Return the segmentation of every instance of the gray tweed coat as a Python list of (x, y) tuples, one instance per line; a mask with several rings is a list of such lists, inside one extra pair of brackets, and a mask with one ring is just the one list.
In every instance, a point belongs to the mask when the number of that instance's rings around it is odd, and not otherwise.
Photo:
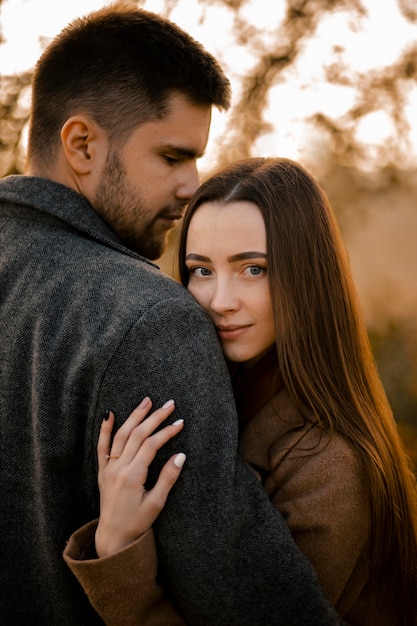
[(338, 620), (320, 593), (310, 565), (296, 547), (283, 520), (273, 508), (254, 475), (237, 456), (237, 421), (228, 376), (216, 336), (206, 315), (180, 285), (163, 275), (154, 265), (125, 248), (82, 196), (63, 186), (41, 178), (16, 176), (0, 181), (0, 414), (1, 426), (0, 459), (1, 516), (0, 527), (0, 601), (2, 622), (9, 625), (58, 626), (101, 623), (62, 558), (65, 541), (76, 528), (98, 515), (96, 456), (96, 440), (105, 409), (114, 409), (120, 423), (147, 393), (156, 406), (173, 397), (177, 406), (173, 419), (185, 418), (185, 430), (164, 448), (154, 464), (148, 481), (152, 484), (163, 462), (178, 449), (187, 453), (187, 465), (154, 529), (163, 578), (189, 624), (251, 625), (336, 624)]

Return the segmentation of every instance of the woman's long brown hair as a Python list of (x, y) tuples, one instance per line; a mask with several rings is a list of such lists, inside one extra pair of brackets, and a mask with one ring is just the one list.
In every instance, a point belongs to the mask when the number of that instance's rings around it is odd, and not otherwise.
[(353, 447), (360, 461), (370, 503), (371, 521), (371, 576), (388, 610), (398, 617), (398, 624), (409, 626), (417, 625), (417, 502), (415, 478), (412, 472), (375, 364), (351, 272), (350, 265), (335, 217), (326, 196), (312, 176), (299, 164), (287, 159), (255, 158), (233, 164), (205, 182), (193, 197), (185, 216), (179, 242), (179, 268), (181, 281), (186, 287), (189, 279), (185, 258), (187, 231), (192, 216), (202, 203), (218, 201), (221, 205), (242, 200), (254, 202), (262, 211), (267, 233), (268, 271), (276, 328), (276, 346), (281, 375), (286, 388), (301, 411), (306, 415), (311, 412), (327, 430), (339, 432)]

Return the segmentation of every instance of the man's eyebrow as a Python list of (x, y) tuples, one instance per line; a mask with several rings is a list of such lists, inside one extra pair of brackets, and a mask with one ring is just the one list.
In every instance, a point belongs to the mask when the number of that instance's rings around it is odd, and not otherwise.
[(160, 151), (167, 151), (173, 156), (180, 158), (190, 159), (201, 158), (205, 153), (197, 153), (195, 150), (172, 144), (164, 144), (160, 146)]

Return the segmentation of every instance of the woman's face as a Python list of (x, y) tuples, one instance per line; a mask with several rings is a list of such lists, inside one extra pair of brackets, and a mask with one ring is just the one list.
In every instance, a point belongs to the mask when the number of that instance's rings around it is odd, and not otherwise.
[(275, 328), (267, 272), (266, 233), (263, 217), (257, 205), (246, 201), (238, 201), (226, 205), (213, 202), (204, 203), (197, 209), (190, 222), (186, 244), (186, 263), (190, 276), (188, 288), (191, 293), (209, 315), (215, 326), (226, 357), (231, 361), (253, 363), (275, 343)]

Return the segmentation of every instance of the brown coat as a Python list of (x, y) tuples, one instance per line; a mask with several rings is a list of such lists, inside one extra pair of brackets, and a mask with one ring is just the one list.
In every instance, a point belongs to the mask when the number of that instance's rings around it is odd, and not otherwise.
[(64, 559), (80, 582), (92, 605), (108, 626), (185, 626), (185, 622), (173, 604), (157, 581), (157, 568), (158, 564), (153, 530), (150, 530), (127, 548), (111, 556), (100, 559), (85, 559), (85, 551), (93, 541), (97, 524), (96, 520), (84, 526), (72, 535), (64, 551)]
[(239, 452), (258, 474), (269, 497), (286, 521), (298, 546), (313, 564), (324, 592), (334, 605), (338, 613), (351, 626), (383, 626), (382, 618), (369, 614), (370, 592), (366, 585), (369, 577), (369, 506), (359, 464), (351, 447), (337, 432), (330, 437), (315, 425), (305, 424), (286, 391), (282, 390), (248, 423), (241, 437)]
[[(356, 457), (349, 444), (336, 432), (331, 438), (316, 426), (305, 424), (286, 391), (282, 390), (260, 410), (244, 428), (240, 441), (240, 452), (258, 475), (271, 500), (283, 515), (297, 544), (314, 565), (323, 590), (347, 623), (352, 626), (393, 626), (394, 622), (372, 612), (372, 591), (369, 587), (369, 506), (366, 498), (363, 478)], [(122, 552), (106, 559), (79, 562), (82, 549), (93, 538), (95, 525), (72, 536), (63, 557), (82, 584), (94, 606), (109, 625), (133, 624), (147, 626), (154, 624), (176, 626), (184, 623), (156, 583), (157, 562), (152, 533), (148, 533)], [(82, 543), (77, 549), (76, 541)]]

